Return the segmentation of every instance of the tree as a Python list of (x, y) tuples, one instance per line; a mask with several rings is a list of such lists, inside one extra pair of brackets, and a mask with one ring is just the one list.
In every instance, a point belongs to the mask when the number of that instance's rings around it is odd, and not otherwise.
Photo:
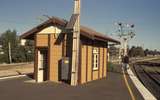
[(145, 49), (144, 53), (146, 57), (149, 53), (149, 49)]
[(33, 41), (28, 41), (26, 42), (26, 46), (21, 46), (20, 44), (20, 40), (18, 36), (17, 35), (15, 30), (11, 31), (12, 30), (8, 30), (2, 34), (0, 38), (2, 45), (2, 49), (4, 53), (3, 55), (0, 55), (0, 60), (4, 59), (3, 60), (2, 62), (1, 60), (1, 64), (3, 62), (7, 63), (11, 62), (9, 60), (9, 44), (10, 42), (11, 54), (11, 58), (13, 59), (11, 59), (13, 63), (24, 62), (26, 62), (33, 61), (34, 57), (34, 53), (33, 55), (34, 52), (33, 43), (34, 45)]
[(2, 48), (4, 52), (4, 61), (8, 63), (10, 62), (9, 59), (9, 44), (10, 42), (11, 54), (17, 53), (15, 52), (16, 50), (14, 49), (16, 49), (18, 45), (17, 46), (18, 41), (17, 40), (16, 31), (15, 30), (11, 31), (12, 30), (8, 30), (2, 34), (1, 37), (2, 44)]
[(137, 56), (144, 57), (145, 55), (144, 51), (142, 47), (138, 47), (136, 48), (137, 50)]
[(145, 56), (145, 53), (142, 47), (138, 47), (137, 45), (137, 47), (133, 46), (132, 47), (129, 51), (129, 56), (131, 57), (135, 57), (140, 56), (141, 57)]
[(131, 57), (135, 57), (136, 55), (136, 48), (137, 47), (133, 46), (132, 47), (129, 51), (128, 55)]
[(23, 46), (25, 54), (26, 60), (28, 62), (30, 62), (34, 60), (34, 41), (28, 40), (27, 40), (25, 44), (25, 46)]

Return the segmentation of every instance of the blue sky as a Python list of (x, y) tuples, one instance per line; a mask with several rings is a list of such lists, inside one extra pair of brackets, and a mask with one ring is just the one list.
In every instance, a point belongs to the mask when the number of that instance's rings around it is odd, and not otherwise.
[[(114, 24), (116, 22), (121, 22), (135, 24), (136, 37), (130, 42), (131, 45), (142, 46), (146, 48), (156, 49), (160, 50), (160, 46), (159, 42), (160, 38), (160, 0), (81, 0), (82, 2), (81, 20), (81, 24), (88, 26), (102, 33), (110, 35), (115, 32), (117, 28)], [(16, 29), (19, 34), (23, 33), (27, 31), (33, 27), (43, 22), (44, 21), (38, 20), (41, 19), (45, 20), (48, 18), (43, 17), (44, 14), (51, 16), (57, 16), (61, 18), (69, 19), (72, 13), (73, 9), (73, 0), (0, 0), (0, 33), (3, 33), (5, 30), (10, 29)]]

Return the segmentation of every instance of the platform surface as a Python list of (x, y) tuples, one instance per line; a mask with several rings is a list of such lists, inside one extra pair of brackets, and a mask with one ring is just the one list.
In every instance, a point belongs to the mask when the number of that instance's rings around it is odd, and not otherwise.
[[(81, 85), (74, 87), (64, 84), (57, 84), (53, 82), (36, 83), (30, 78), (26, 76), (17, 78), (6, 79), (0, 80), (0, 100), (132, 100), (131, 96), (125, 83), (124, 79), (123, 74), (120, 67), (118, 66), (116, 66), (116, 67), (113, 71), (109, 72), (107, 78), (90, 82), (86, 84)], [(140, 94), (128, 76), (127, 75), (127, 80), (136, 100), (143, 100), (142, 96)]]

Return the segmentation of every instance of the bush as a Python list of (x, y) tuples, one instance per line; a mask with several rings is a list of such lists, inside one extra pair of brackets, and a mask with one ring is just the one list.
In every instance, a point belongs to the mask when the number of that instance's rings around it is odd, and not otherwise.
[(109, 62), (108, 63), (108, 71), (113, 71), (114, 69), (114, 67), (113, 63)]

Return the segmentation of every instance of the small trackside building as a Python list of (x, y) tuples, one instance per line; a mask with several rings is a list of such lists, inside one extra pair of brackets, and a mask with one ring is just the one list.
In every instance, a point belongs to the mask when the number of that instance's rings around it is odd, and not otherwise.
[[(59, 83), (60, 82), (66, 82), (70, 85), (71, 77), (71, 72), (72, 50), (72, 45), (73, 39), (71, 31), (66, 30), (65, 28), (68, 22), (68, 21), (55, 17), (53, 17), (48, 20), (34, 28), (25, 33), (21, 35), (21, 39), (25, 39), (34, 40), (35, 44), (35, 51), (34, 72), (34, 77), (37, 82), (42, 82), (47, 80)], [(81, 84), (95, 80), (107, 77), (107, 71), (108, 67), (107, 64), (108, 42), (112, 42), (118, 44), (120, 44), (120, 42), (107, 36), (97, 32), (89, 28), (82, 26), (81, 25), (80, 32), (80, 43), (79, 60), (80, 58), (78, 69), (78, 84)]]

